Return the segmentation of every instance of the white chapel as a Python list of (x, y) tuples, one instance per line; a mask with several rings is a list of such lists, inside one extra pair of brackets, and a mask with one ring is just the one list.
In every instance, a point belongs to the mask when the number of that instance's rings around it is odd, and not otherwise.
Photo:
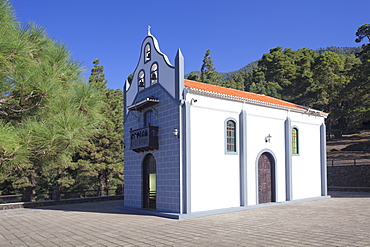
[(168, 57), (160, 51), (158, 41), (149, 31), (141, 46), (140, 57), (131, 82), (126, 81), (124, 88), (125, 159), (124, 164), (124, 209), (138, 209), (154, 213), (166, 213), (179, 219), (265, 206), (327, 198), (326, 149), (325, 120), (327, 113), (267, 96), (222, 87), (184, 79), (184, 57), (178, 49), (173, 66)]

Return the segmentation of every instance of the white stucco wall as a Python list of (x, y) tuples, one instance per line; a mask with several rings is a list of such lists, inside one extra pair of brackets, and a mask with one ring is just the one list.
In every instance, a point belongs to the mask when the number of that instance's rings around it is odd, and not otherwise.
[[(247, 165), (248, 205), (254, 205), (258, 203), (257, 199), (258, 195), (258, 179), (257, 168), (259, 156), (264, 152), (269, 152), (276, 158), (275, 163), (276, 169), (275, 173), (276, 181), (276, 201), (285, 201), (285, 147), (284, 124), (287, 114), (285, 111), (273, 109), (265, 107), (252, 105), (246, 106), (247, 118)], [(265, 142), (265, 137), (269, 135), (271, 136), (270, 142)]]
[[(240, 207), (240, 157), (239, 135), (237, 140), (238, 146), (236, 155), (225, 154), (225, 121), (230, 118), (235, 120), (238, 126), (237, 133), (240, 131), (239, 126), (240, 121), (239, 116), (243, 109), (246, 113), (246, 120), (247, 140), (245, 153), (247, 157), (246, 173), (247, 189), (247, 205), (258, 205), (258, 175), (257, 166), (259, 156), (264, 152), (269, 152), (275, 158), (276, 198), (277, 202), (286, 200), (286, 175), (285, 152), (285, 122), (288, 116), (291, 120), (292, 127), (297, 127), (299, 131), (299, 146), (300, 154), (292, 157), (292, 182), (293, 200), (312, 197), (320, 196), (321, 183), (320, 162), (320, 125), (324, 122), (323, 118), (262, 106), (211, 97), (194, 93), (188, 93), (186, 99), (190, 102), (192, 98), (198, 100), (190, 105), (190, 111), (191, 195), (191, 211), (193, 212), (234, 207)], [(271, 135), (270, 143), (265, 141), (265, 136)]]
[(238, 207), (240, 204), (239, 164), (239, 154), (225, 154), (225, 123), (226, 119), (231, 118), (238, 122), (239, 116), (239, 111), (224, 111), (228, 108), (232, 109), (232, 107), (227, 107), (231, 102), (225, 102), (217, 105), (221, 108), (216, 108), (214, 104), (215, 99), (194, 95), (198, 101), (191, 106), (190, 112), (191, 146), (191, 211), (193, 212), (232, 207)]
[(292, 174), (293, 200), (313, 197), (317, 197), (321, 195), (321, 182), (320, 149), (320, 126), (323, 122), (323, 118), (299, 114), (292, 114), (292, 126), (298, 128), (299, 140), (299, 154), (292, 157)]

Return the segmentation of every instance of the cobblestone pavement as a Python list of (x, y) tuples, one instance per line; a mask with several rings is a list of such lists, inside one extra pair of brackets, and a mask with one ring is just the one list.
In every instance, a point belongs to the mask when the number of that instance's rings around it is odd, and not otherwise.
[(146, 216), (125, 213), (116, 208), (122, 205), (123, 201), (111, 201), (65, 205), (23, 209), (5, 210), (0, 212), (0, 246), (137, 246), (370, 246), (370, 193), (336, 193), (332, 194), (333, 198), (329, 199), (268, 207), (183, 220), (175, 220), (152, 216)]

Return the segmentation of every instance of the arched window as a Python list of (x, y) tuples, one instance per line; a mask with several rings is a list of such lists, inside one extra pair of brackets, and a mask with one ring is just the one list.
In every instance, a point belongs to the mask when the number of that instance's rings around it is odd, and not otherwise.
[(145, 88), (145, 72), (142, 70), (141, 70), (138, 75), (138, 87), (139, 91)]
[(229, 152), (236, 152), (236, 125), (235, 121), (231, 120), (228, 120), (226, 126), (226, 151)]
[(157, 63), (153, 63), (151, 67), (151, 85), (152, 85), (158, 82), (158, 65)]
[(153, 125), (152, 124), (152, 119), (153, 111), (151, 110), (147, 111), (144, 114), (144, 127), (149, 126)]
[(292, 131), (292, 152), (293, 154), (297, 154), (299, 153), (298, 140), (298, 130), (297, 128), (293, 128)]
[(145, 56), (144, 54), (145, 58), (145, 62), (147, 62), (151, 60), (151, 47), (149, 43), (147, 45), (146, 43), (145, 50)]

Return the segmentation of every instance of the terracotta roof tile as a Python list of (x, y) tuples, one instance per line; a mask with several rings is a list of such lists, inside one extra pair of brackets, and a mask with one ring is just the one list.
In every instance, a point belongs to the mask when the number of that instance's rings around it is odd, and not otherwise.
[(266, 103), (277, 105), (305, 110), (310, 109), (306, 107), (305, 107), (292, 103), (275, 98), (269, 96), (252, 93), (224, 87), (194, 81), (185, 79), (184, 81), (184, 85), (189, 88), (196, 89), (209, 92), (217, 93), (225, 95), (227, 95), (254, 100)]

